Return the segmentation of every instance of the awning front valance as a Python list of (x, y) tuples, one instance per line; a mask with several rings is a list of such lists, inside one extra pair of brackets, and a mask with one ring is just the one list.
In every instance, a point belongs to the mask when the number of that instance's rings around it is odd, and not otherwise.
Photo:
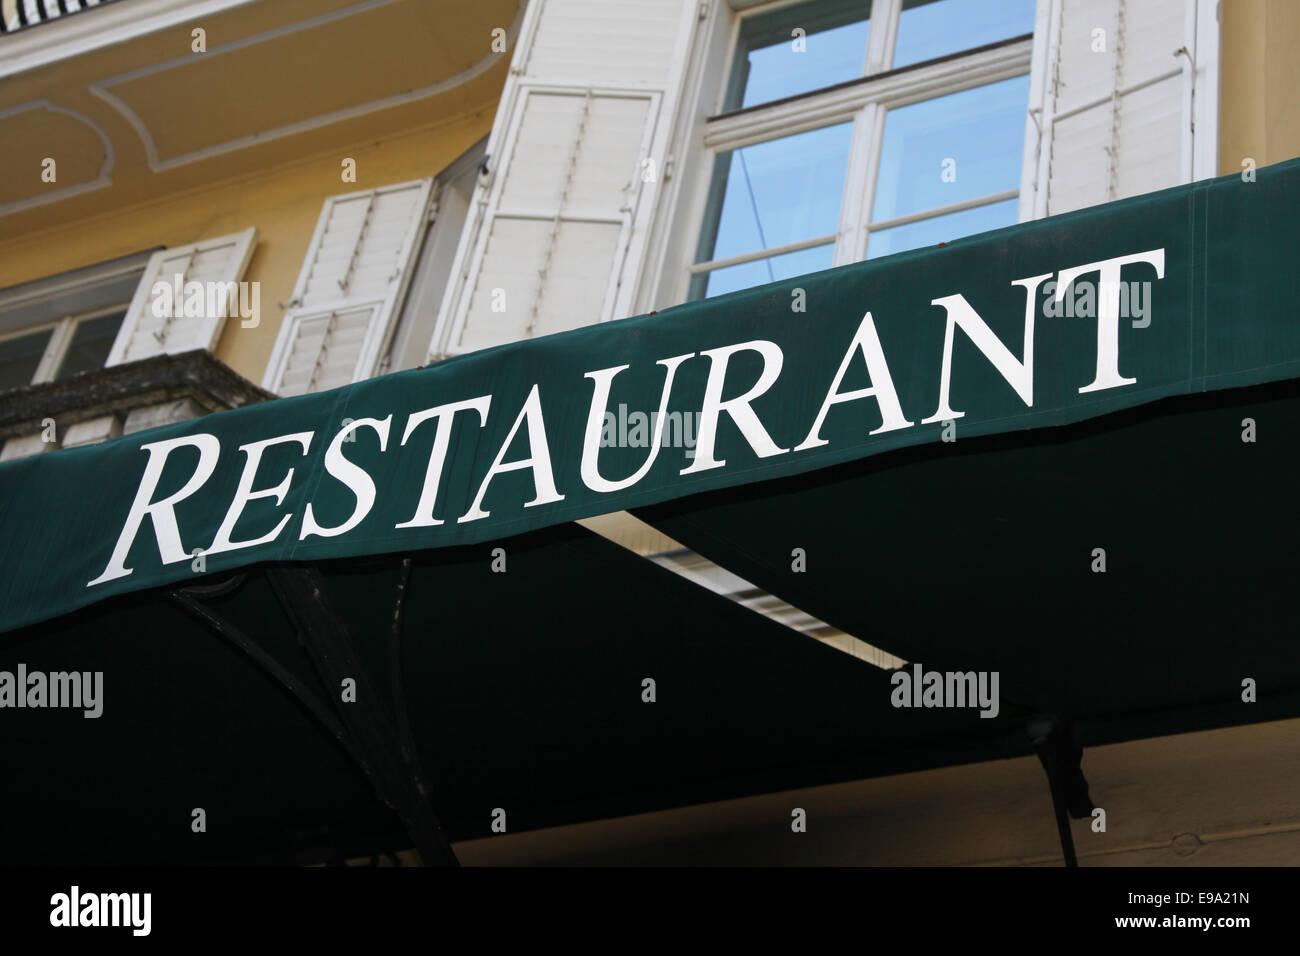
[[(1018, 226), (929, 249), (839, 268), (653, 314), (478, 352), (324, 393), (290, 398), (0, 466), (0, 548), (8, 557), (0, 588), (0, 631), (52, 618), (104, 598), (266, 561), (304, 561), (472, 544), (585, 517), (833, 466), (899, 448), (1075, 422), (1177, 395), (1290, 379), (1300, 375), (1300, 272), (1294, 265), (1300, 161), (1259, 170), (1256, 181), (1227, 177)], [(859, 507), (886, 510), (892, 502), (871, 500)]]

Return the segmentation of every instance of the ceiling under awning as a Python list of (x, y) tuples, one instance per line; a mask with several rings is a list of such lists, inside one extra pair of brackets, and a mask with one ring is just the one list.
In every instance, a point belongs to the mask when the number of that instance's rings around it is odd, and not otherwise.
[[(979, 718), (977, 711), (899, 711), (889, 706), (889, 674), (773, 623), (571, 524), (485, 545), (425, 551), (414, 558), (401, 652), (401, 678), (412, 730), (437, 815), (451, 840), (490, 836), (493, 809), (504, 808), (511, 832), (829, 782), (1029, 753), (1028, 739), (1010, 720)], [(317, 721), (254, 662), (156, 591), (115, 598), (74, 614), (0, 636), (4, 667), (23, 661), (29, 671), (103, 671), (103, 716), (91, 720), (66, 710), (11, 709), (0, 723), (0, 744), (6, 756), (0, 847), (5, 864), (105, 863), (321, 859), (326, 850), (356, 856), (409, 845), (395, 816), (376, 799), (364, 776)], [(323, 576), (370, 675), (384, 678), (398, 560), (383, 557), (324, 563)], [(259, 566), (231, 593), (205, 602), (309, 684), (313, 671)], [(207, 833), (190, 832), (195, 807), (206, 812)], [(493, 547), (504, 548), (505, 572), (493, 572)], [(655, 702), (643, 701), (645, 678), (655, 681)]]

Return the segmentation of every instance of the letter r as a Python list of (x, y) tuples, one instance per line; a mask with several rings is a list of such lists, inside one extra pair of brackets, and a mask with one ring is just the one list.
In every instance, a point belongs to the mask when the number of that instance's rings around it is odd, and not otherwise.
[[(207, 433), (198, 434), (144, 444), (141, 449), (148, 452), (149, 458), (134, 500), (109, 562), (103, 573), (87, 583), (87, 587), (129, 575), (134, 571), (125, 567), (125, 560), (146, 516), (151, 517), (162, 563), (168, 564), (189, 560), (190, 556), (183, 547), (174, 510), (175, 505), (189, 497), (205, 483), (215, 470), (220, 452), (220, 443), (214, 435)], [(156, 491), (168, 457), (174, 450), (187, 445), (199, 449), (199, 460), (195, 470), (183, 487), (169, 496), (155, 502), (150, 500)]]

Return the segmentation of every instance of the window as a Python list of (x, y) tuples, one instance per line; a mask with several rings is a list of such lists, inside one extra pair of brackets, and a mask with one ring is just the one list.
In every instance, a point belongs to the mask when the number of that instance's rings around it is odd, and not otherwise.
[(867, 256), (873, 258), (995, 228), (1016, 222), (1028, 76), (1020, 76), (890, 110), (886, 112), (869, 228)]
[[(741, 21), (724, 110), (746, 108), (823, 88), (861, 76), (867, 47), (870, 3), (862, 0), (820, 0), (820, 2), (788, 5), (768, 13), (746, 17)], [(787, 56), (801, 32), (806, 45), (809, 33), (817, 55), (809, 57)]]
[[(116, 365), (166, 354), (176, 354), (196, 349), (214, 351), (228, 316), (241, 316), (250, 303), (250, 296), (238, 289), (256, 243), (257, 228), (251, 227), (241, 232), (160, 250), (149, 259), (106, 364)], [(189, 293), (176, 294), (171, 289), (203, 289), (202, 307), (188, 301)]]
[(712, 173), (690, 277), (689, 298), (698, 299), (855, 261), (915, 249), (1017, 222), (1025, 137), (1035, 0), (809, 0), (797, 3), (769, 3), (742, 11), (735, 25), (731, 65), (719, 100), (720, 112), (706, 123), (705, 144)]
[(86, 315), (69, 317), (37, 329), (28, 329), (0, 338), (0, 391), (35, 384), (66, 379), (77, 373), (103, 368), (127, 310), (128, 302)]
[(264, 378), (263, 386), (283, 396), (331, 389), (393, 370), (416, 367), (427, 362), (436, 318), (451, 273), (457, 245), (469, 210), (487, 139), (473, 146), (435, 177), (327, 198)]
[(417, 259), (411, 287), (406, 296), (385, 362), (385, 370), (402, 370), (424, 365), (429, 359), (436, 321), (450, 278), (458, 243), (471, 206), (487, 141), (485, 137), (459, 157), (435, 179), (432, 220), (427, 230)]
[(384, 344), (389, 341), (393, 316), (410, 282), (412, 257), (426, 226), (433, 180), (427, 178), (326, 198), (264, 376), (263, 387), (282, 396), (328, 390), (377, 375)]
[(151, 255), (146, 252), (0, 291), (0, 391), (57, 381), (105, 367)]
[(69, 317), (37, 329), (28, 329), (0, 338), (0, 391), (45, 382), (63, 380), (81, 372), (103, 368), (126, 312), (128, 303), (122, 303), (111, 309), (86, 315)]

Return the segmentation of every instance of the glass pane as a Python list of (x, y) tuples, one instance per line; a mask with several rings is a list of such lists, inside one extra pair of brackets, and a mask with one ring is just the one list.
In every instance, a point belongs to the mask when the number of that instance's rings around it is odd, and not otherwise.
[(866, 52), (870, 3), (866, 0), (816, 0), (743, 19), (724, 111), (756, 105), (815, 90), (861, 76)]
[(871, 233), (868, 242), (867, 258), (870, 259), (929, 246), (1015, 224), (1018, 216), (1018, 199), (1010, 199)]
[(831, 234), (837, 232), (852, 124), (845, 123), (722, 153), (717, 157), (709, 205), (696, 262), (710, 261)]
[(1028, 76), (1021, 76), (891, 110), (886, 118), (872, 221), (892, 218), (1019, 187), (1027, 108)]
[(27, 335), (0, 340), (0, 391), (31, 385), (33, 379), (53, 333), (53, 328)]
[(98, 369), (103, 367), (125, 315), (124, 311), (92, 319), (83, 320), (77, 323), (72, 340), (54, 380), (63, 380), (81, 372)]
[(1036, 0), (905, 0), (900, 17), (893, 66), (897, 68), (929, 60), (1033, 32)]
[(834, 247), (832, 243), (826, 245), (784, 254), (711, 271), (693, 277), (690, 299), (706, 298), (831, 268), (833, 263)]

